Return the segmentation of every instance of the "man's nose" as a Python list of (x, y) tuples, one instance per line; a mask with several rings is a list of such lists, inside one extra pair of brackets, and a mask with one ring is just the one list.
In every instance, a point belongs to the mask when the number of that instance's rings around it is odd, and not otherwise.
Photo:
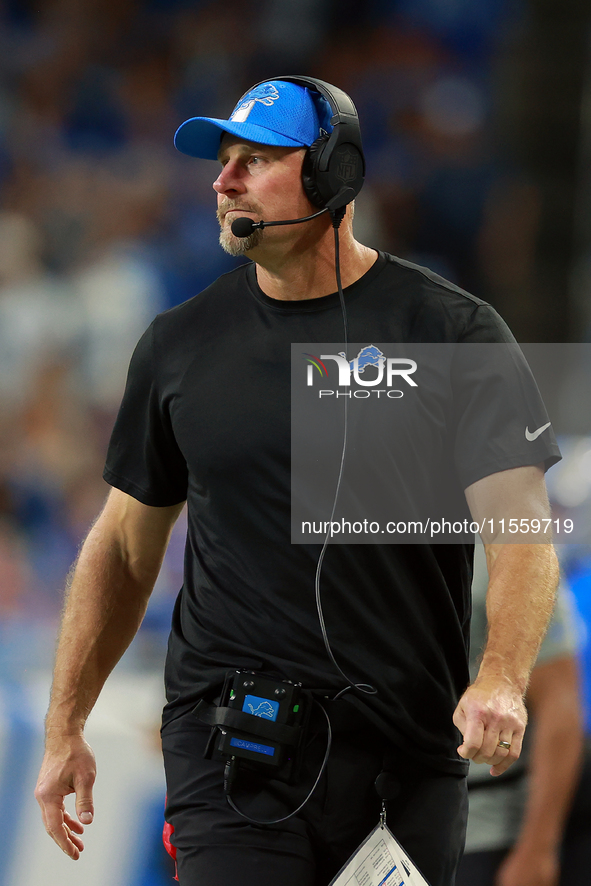
[(239, 165), (233, 161), (229, 161), (223, 168), (218, 177), (213, 184), (213, 188), (218, 194), (225, 195), (236, 193), (244, 193), (246, 189), (241, 175)]

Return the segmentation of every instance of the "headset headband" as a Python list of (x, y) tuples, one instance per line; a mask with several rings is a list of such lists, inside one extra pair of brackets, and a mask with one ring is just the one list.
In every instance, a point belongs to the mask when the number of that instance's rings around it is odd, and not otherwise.
[(244, 94), (243, 98), (254, 89), (273, 80), (278, 80), (290, 82), (306, 87), (310, 87), (321, 94), (328, 102), (334, 115), (330, 122), (334, 125), (338, 123), (353, 123), (359, 126), (357, 110), (350, 96), (339, 88), (320, 79), (299, 75), (287, 75), (268, 78), (250, 87)]

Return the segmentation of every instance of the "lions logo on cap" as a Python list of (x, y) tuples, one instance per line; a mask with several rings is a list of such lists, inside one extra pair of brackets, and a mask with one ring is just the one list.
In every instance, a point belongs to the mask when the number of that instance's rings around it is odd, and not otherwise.
[(259, 85), (247, 94), (247, 96), (238, 103), (230, 118), (231, 122), (245, 122), (257, 101), (266, 106), (272, 106), (275, 101), (279, 98), (279, 94), (276, 88), (270, 83)]

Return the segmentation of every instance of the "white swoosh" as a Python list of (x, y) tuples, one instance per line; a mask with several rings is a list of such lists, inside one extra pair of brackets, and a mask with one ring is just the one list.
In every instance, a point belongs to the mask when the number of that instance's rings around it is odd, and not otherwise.
[(525, 436), (528, 441), (533, 442), (551, 425), (550, 421), (533, 432), (529, 432), (528, 426), (525, 430)]

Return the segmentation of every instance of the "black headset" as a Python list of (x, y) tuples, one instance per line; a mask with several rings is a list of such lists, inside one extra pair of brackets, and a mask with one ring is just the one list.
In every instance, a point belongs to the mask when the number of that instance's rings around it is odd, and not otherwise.
[(364, 182), (365, 168), (358, 114), (352, 99), (342, 90), (322, 80), (306, 76), (294, 75), (268, 78), (254, 85), (248, 91), (273, 80), (287, 81), (316, 91), (326, 99), (333, 114), (330, 121), (333, 126), (332, 133), (319, 136), (308, 148), (302, 166), (302, 179), (305, 193), (313, 205), (334, 211), (345, 206), (357, 196)]

